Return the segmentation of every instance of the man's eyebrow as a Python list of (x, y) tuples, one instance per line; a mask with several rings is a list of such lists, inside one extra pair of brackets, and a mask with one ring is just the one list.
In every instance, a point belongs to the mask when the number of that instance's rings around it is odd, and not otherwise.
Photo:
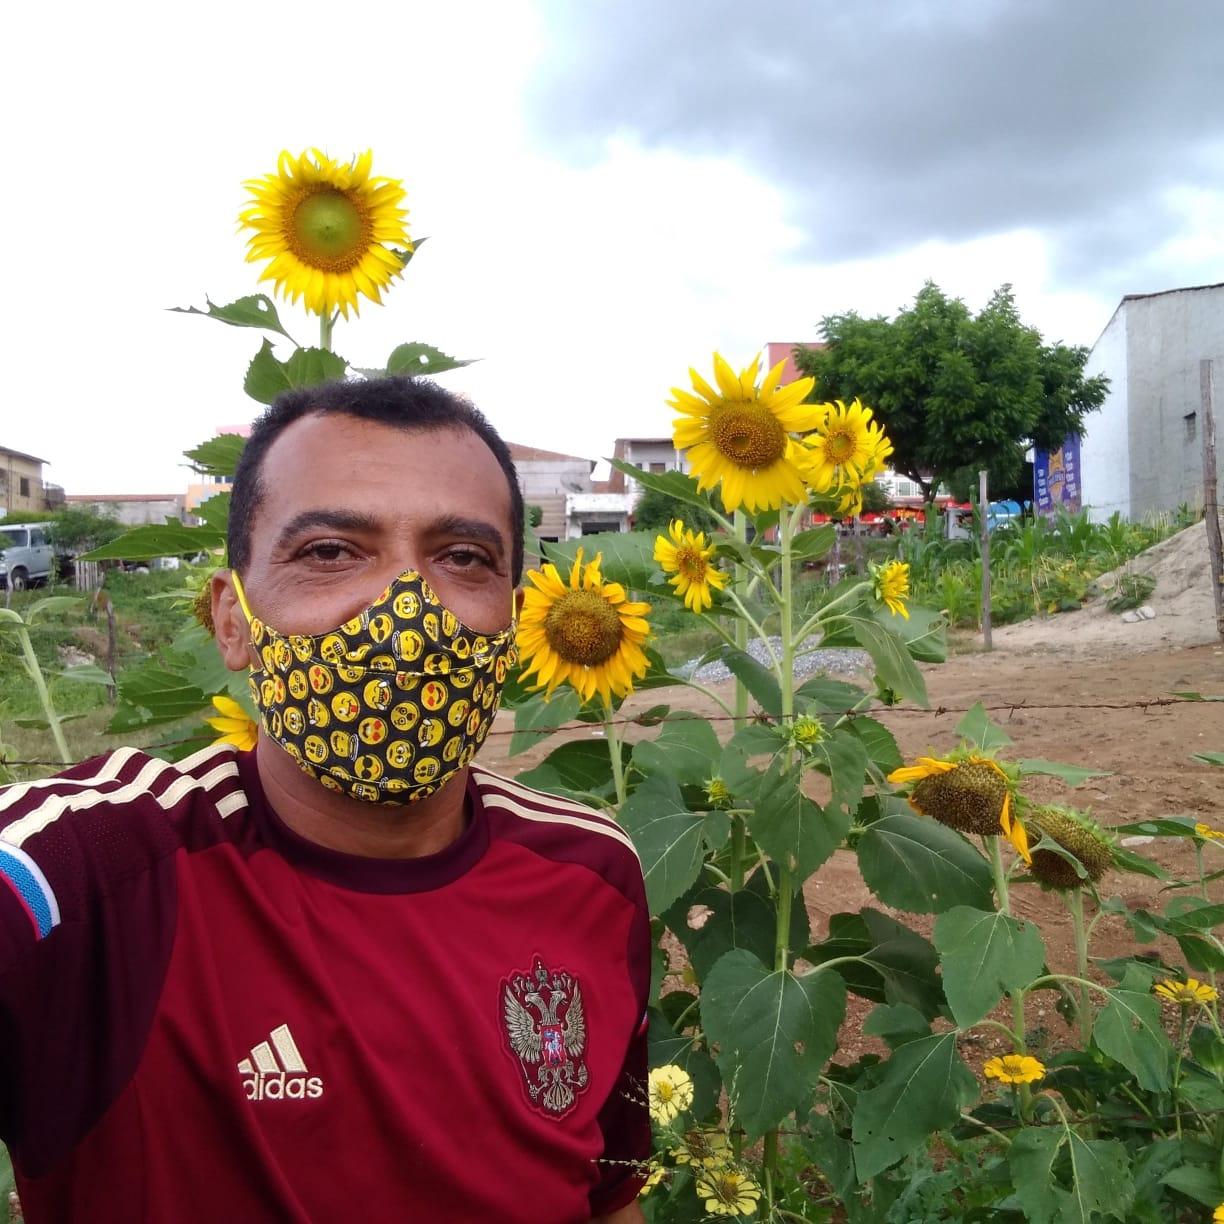
[(505, 555), (505, 535), (493, 524), (483, 520), (452, 515), (447, 515), (436, 520), (430, 524), (428, 529), (431, 534), (438, 535), (467, 537), (485, 542), (495, 549), (500, 557)]
[(343, 531), (359, 531), (370, 532), (376, 530), (379, 524), (376, 519), (366, 513), (328, 508), (316, 508), (300, 512), (283, 527), (277, 539), (277, 547), (285, 547), (303, 531), (320, 527)]

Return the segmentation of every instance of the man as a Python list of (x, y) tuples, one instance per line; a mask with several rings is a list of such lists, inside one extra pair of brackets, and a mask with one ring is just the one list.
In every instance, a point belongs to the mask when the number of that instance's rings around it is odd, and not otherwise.
[(225, 665), (249, 673), (263, 725), (252, 753), (217, 744), (174, 766), (126, 748), (52, 778), (0, 790), (0, 1135), (11, 1147), (28, 1224), (50, 1221), (516, 1221), (639, 1220), (640, 1164), (649, 1154), (644, 1041), (650, 946), (641, 871), (629, 841), (613, 820), (468, 764), (491, 722), (513, 652), (513, 595), (521, 575), (522, 501), (507, 448), (479, 412), (429, 382), (392, 378), (287, 393), (256, 423), (234, 480), (228, 542), (232, 569), (213, 578), (212, 617)]

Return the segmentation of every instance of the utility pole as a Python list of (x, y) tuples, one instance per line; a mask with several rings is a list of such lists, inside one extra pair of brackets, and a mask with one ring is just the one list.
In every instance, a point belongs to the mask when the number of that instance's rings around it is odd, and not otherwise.
[(990, 564), (988, 477), (987, 470), (980, 470), (979, 477), (980, 549), (982, 569), (982, 622), (984, 647), (987, 652), (992, 650)]

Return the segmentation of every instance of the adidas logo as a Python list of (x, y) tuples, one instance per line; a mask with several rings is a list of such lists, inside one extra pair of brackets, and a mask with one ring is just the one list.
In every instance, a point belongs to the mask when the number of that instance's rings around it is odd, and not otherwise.
[(269, 1039), (252, 1047), (250, 1057), (242, 1059), (237, 1065), (246, 1098), (251, 1101), (320, 1098), (323, 1093), (323, 1082), (318, 1076), (309, 1076), (306, 1065), (288, 1027), (285, 1023), (270, 1032)]

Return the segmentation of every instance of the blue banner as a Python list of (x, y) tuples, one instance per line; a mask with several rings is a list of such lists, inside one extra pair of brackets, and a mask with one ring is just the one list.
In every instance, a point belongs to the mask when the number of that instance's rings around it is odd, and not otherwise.
[(1052, 515), (1058, 506), (1072, 512), (1081, 510), (1080, 439), (1073, 435), (1067, 438), (1058, 450), (1052, 452), (1036, 449), (1034, 455), (1034, 497), (1035, 509), (1038, 514)]

